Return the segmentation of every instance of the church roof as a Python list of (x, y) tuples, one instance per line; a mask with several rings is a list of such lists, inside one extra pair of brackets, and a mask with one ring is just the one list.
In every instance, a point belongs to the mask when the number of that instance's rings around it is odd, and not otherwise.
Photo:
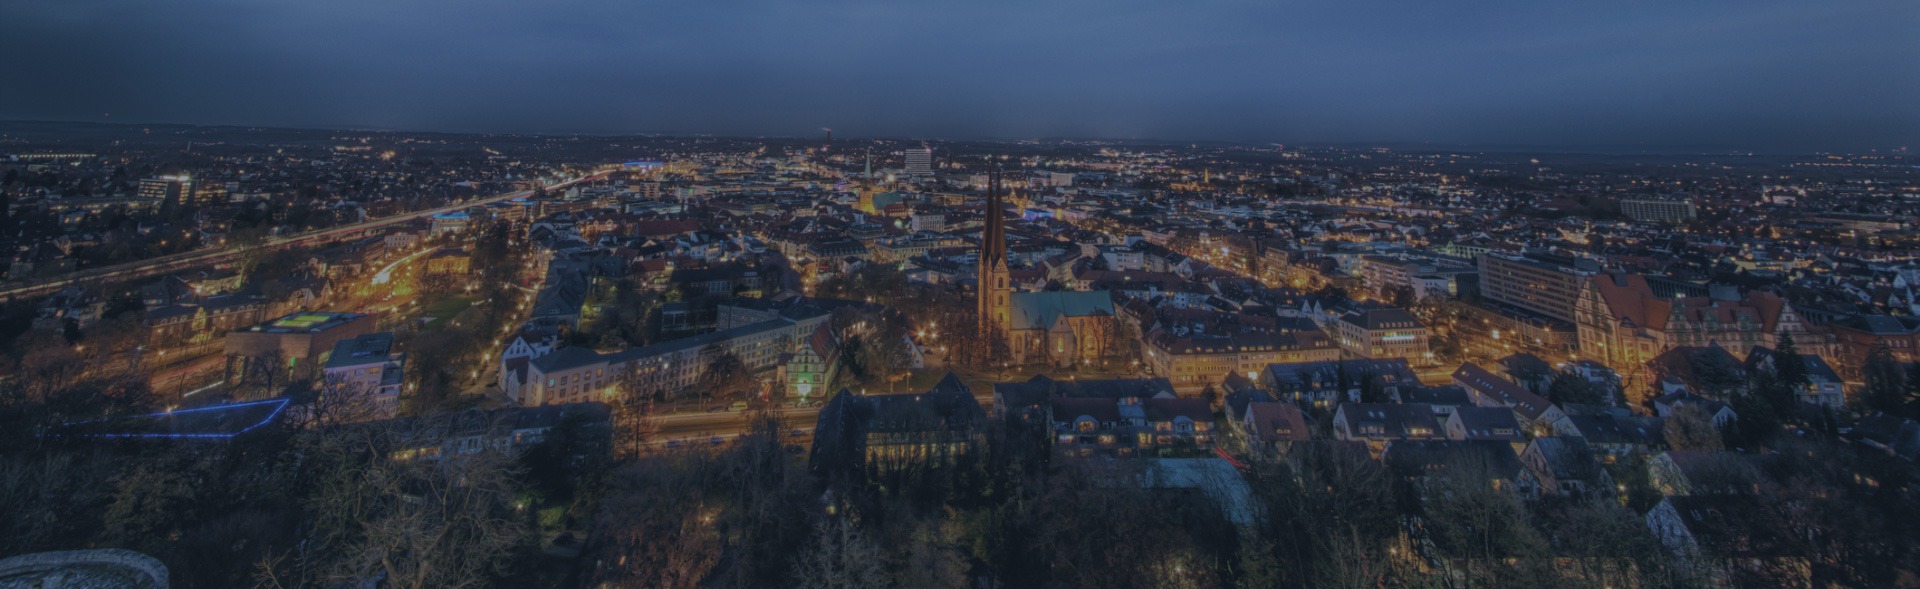
[(1103, 291), (1061, 291), (1057, 292), (1030, 292), (1010, 293), (1009, 328), (1015, 330), (1048, 329), (1058, 316), (1077, 317), (1115, 314), (1111, 292)]

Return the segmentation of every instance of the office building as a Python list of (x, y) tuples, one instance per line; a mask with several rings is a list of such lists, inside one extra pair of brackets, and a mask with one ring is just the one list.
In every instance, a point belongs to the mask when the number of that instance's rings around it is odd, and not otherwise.
[(1622, 199), (1620, 203), (1622, 214), (1636, 221), (1649, 222), (1681, 222), (1693, 220), (1696, 215), (1695, 205), (1688, 200)]
[(1410, 313), (1400, 308), (1380, 308), (1353, 312), (1344, 315), (1332, 324), (1341, 347), (1354, 357), (1369, 359), (1403, 358), (1415, 365), (1429, 365), (1437, 362), (1429, 351), (1429, 331)]
[(906, 150), (906, 170), (909, 175), (916, 177), (933, 176), (931, 148), (922, 147)]
[(1499, 253), (1487, 253), (1479, 256), (1481, 295), (1487, 300), (1562, 321), (1573, 322), (1575, 306), (1586, 282), (1593, 272), (1575, 267), (1575, 261), (1568, 259), (1554, 259), (1543, 256), (1522, 256)]
[(177, 206), (190, 203), (193, 196), (193, 182), (190, 176), (182, 174), (143, 179), (139, 181), (138, 198), (162, 203), (163, 206)]

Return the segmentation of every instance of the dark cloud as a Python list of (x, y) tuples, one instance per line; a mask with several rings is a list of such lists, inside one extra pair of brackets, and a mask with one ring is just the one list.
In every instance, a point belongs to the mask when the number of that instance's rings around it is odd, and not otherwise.
[(21, 118), (494, 131), (810, 134), (823, 125), (847, 136), (1025, 137), (1058, 136), (1305, 142), (1395, 141), (1561, 145), (1716, 145), (1769, 148), (1866, 148), (1904, 145), (1920, 138), (1920, 4), (1907, 0), (1620, 2), (1207, 1), (931, 1), (774, 0), (504, 2), (481, 0), (13, 0), (0, 4), (0, 53), (10, 56), (0, 84), (0, 118)]

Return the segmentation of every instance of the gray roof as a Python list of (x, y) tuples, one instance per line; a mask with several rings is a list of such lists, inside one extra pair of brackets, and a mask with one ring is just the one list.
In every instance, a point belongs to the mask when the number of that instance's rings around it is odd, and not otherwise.
[(1509, 443), (1502, 441), (1482, 440), (1401, 440), (1389, 443), (1382, 454), (1382, 459), (1390, 468), (1404, 476), (1417, 477), (1427, 476), (1456, 467), (1481, 463), (1490, 468), (1494, 476), (1510, 480), (1517, 478), (1523, 467)]
[(331, 369), (384, 363), (388, 360), (394, 341), (394, 335), (388, 332), (382, 332), (362, 335), (337, 342), (334, 347), (325, 368)]
[(1359, 326), (1367, 330), (1392, 329), (1402, 329), (1423, 327), (1415, 317), (1403, 309), (1397, 308), (1377, 308), (1351, 313), (1341, 317), (1342, 321)]
[(1495, 439), (1511, 441), (1520, 441), (1524, 439), (1520, 433), (1520, 427), (1514, 413), (1509, 408), (1493, 407), (1460, 407), (1454, 411), (1453, 419), (1458, 420), (1464, 428), (1468, 439)]
[(1115, 314), (1111, 293), (1104, 291), (1063, 291), (1059, 292), (1028, 292), (1010, 293), (1010, 329), (1048, 329), (1057, 316), (1077, 317)]

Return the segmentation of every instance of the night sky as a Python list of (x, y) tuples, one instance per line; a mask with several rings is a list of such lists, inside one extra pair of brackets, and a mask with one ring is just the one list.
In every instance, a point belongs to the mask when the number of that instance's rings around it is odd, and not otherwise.
[(829, 126), (844, 137), (1026, 138), (1059, 137), (1306, 143), (1434, 142), (1451, 144), (1559, 146), (1696, 146), (1779, 150), (1920, 147), (1920, 0), (1451, 1), (823, 0), (560, 1), (422, 0), (0, 0), (0, 118), (455, 131), (807, 135)]

